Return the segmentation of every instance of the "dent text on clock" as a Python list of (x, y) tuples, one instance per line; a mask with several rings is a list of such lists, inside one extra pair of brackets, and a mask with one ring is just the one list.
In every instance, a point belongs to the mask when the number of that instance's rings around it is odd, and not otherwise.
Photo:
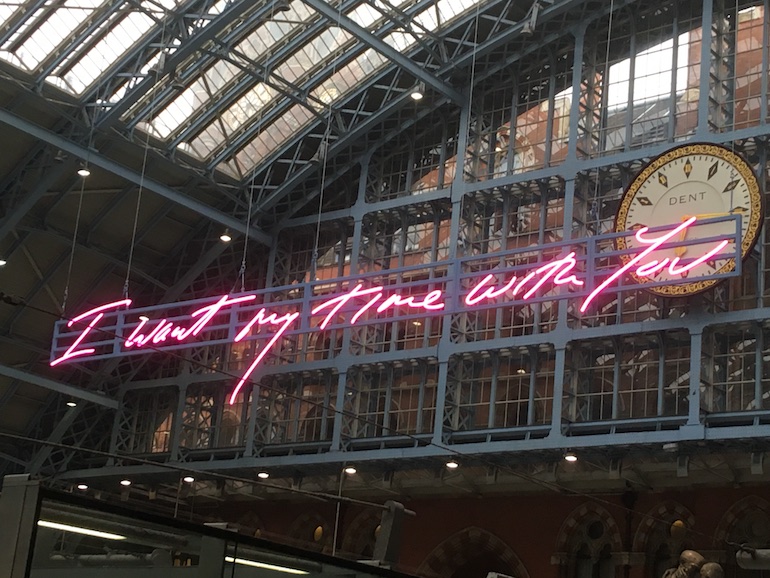
[(673, 196), (669, 198), (669, 205), (682, 204), (686, 204), (692, 202), (696, 202), (704, 199), (706, 195), (705, 191), (697, 193), (690, 193), (685, 195), (681, 195)]

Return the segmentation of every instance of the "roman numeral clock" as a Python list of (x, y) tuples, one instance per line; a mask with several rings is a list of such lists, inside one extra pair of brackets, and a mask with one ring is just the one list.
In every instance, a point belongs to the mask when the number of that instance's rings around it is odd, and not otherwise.
[[(651, 160), (636, 176), (625, 191), (616, 214), (615, 232), (631, 232), (643, 227), (677, 226), (695, 217), (695, 221), (672, 240), (687, 244), (661, 249), (655, 258), (673, 260), (678, 257), (680, 263), (686, 263), (705, 253), (707, 246), (713, 246), (713, 237), (735, 239), (736, 227), (739, 227), (741, 243), (740, 251), (741, 259), (745, 259), (753, 247), (759, 235), (763, 220), (763, 203), (758, 180), (750, 165), (736, 153), (720, 145), (696, 143), (676, 147)], [(642, 277), (636, 273), (632, 273), (633, 281), (643, 286), (653, 281), (677, 280), (675, 284), (644, 287), (654, 294), (671, 297), (686, 296), (708, 290), (723, 279), (707, 278), (717, 273), (726, 273), (735, 270), (735, 246), (731, 241), (721, 255), (678, 275), (673, 275), (667, 267), (652, 276)], [(644, 250), (643, 246), (633, 234), (616, 239), (617, 249)], [(692, 243), (701, 239), (712, 238), (711, 244)], [(620, 256), (624, 264), (633, 258), (633, 254)]]

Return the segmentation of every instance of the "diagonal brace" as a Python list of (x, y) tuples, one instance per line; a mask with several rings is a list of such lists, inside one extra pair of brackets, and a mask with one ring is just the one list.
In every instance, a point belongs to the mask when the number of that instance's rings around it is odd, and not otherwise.
[(0, 364), (0, 374), (15, 379), (41, 387), (75, 398), (81, 399), (90, 402), (112, 409), (118, 409), (119, 405), (117, 400), (101, 394), (62, 383), (22, 370)]
[(345, 30), (367, 45), (385, 56), (392, 62), (441, 94), (447, 97), (457, 104), (463, 104), (464, 98), (456, 89), (429, 73), (424, 68), (396, 50), (383, 40), (359, 25), (323, 0), (302, 0), (308, 5), (332, 23)]
[(144, 177), (140, 173), (42, 127), (5, 110), (0, 109), (0, 122), (41, 140), (82, 159), (87, 159), (89, 163), (105, 170), (161, 196), (227, 227), (233, 230), (247, 235), (254, 240), (271, 247), (272, 241), (270, 236), (259, 228), (251, 227), (248, 232), (244, 223), (237, 219), (213, 208), (157, 181)]

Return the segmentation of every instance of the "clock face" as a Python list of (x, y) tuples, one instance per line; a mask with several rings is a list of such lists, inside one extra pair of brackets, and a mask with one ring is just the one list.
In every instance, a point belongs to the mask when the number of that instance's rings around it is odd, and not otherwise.
[[(701, 279), (719, 273), (725, 273), (735, 269), (735, 244), (736, 218), (728, 218), (740, 216), (741, 258), (745, 258), (754, 245), (762, 225), (762, 199), (757, 179), (750, 166), (739, 156), (725, 147), (709, 144), (689, 144), (675, 148), (652, 160), (635, 178), (624, 194), (616, 215), (615, 228), (616, 232), (633, 231), (645, 226), (650, 228), (663, 226), (676, 227), (695, 216), (696, 221), (668, 242), (672, 243), (682, 241), (690, 242), (701, 238), (712, 238), (709, 242), (676, 247), (661, 246), (650, 258), (661, 261), (667, 258), (669, 263), (678, 257), (680, 264), (686, 264), (705, 254), (716, 245), (714, 238), (733, 239), (717, 256), (691, 269), (680, 273), (667, 267), (643, 277), (632, 269), (631, 276), (637, 284), (675, 280), (677, 284), (649, 287), (648, 291), (665, 296), (685, 296), (703, 291), (717, 284), (722, 279)], [(648, 248), (632, 234), (616, 240), (617, 249), (632, 249), (631, 253), (620, 256), (625, 265), (638, 253)], [(704, 220), (722, 217), (721, 221), (701, 224)], [(664, 231), (646, 234), (647, 237), (659, 237)]]

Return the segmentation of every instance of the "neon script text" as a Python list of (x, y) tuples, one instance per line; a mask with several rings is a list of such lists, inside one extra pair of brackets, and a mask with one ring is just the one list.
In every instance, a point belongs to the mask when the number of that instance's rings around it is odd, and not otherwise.
[[(238, 394), (264, 360), (267, 355), (296, 324), (302, 313), (297, 310), (286, 312), (269, 311), (278, 304), (268, 305), (249, 311), (251, 317), (243, 324), (243, 307), (257, 300), (256, 293), (237, 296), (225, 295), (181, 318), (153, 320), (141, 314), (136, 323), (128, 322), (125, 336), (120, 328), (113, 333), (97, 328), (107, 315), (130, 315), (122, 309), (130, 307), (132, 300), (124, 299), (96, 307), (68, 321), (66, 327), (73, 330), (62, 334), (68, 345), (63, 353), (50, 361), (51, 367), (75, 360), (84, 360), (96, 355), (97, 347), (112, 347), (117, 353), (143, 349), (158, 349), (187, 342), (213, 327), (215, 319), (221, 314), (236, 315), (236, 320), (226, 326), (234, 328), (230, 340), (235, 343), (267, 333), (265, 341), (229, 396), (230, 404), (235, 403)], [(379, 316), (397, 308), (405, 313), (442, 311), (448, 306), (442, 289), (435, 289), (422, 296), (387, 293), (383, 286), (365, 288), (360, 282), (346, 292), (324, 300), (312, 308), (311, 316), (325, 315), (315, 325), (315, 329), (323, 330), (332, 324), (357, 324), (367, 312)], [(644, 248), (599, 283), (583, 300), (579, 310), (583, 313), (594, 300), (624, 274), (632, 273), (641, 278), (654, 278), (665, 270), (672, 276), (682, 275), (717, 257), (731, 241), (723, 239), (701, 255), (683, 262), (679, 257), (654, 258), (654, 253), (676, 238), (683, 239), (685, 231), (697, 220), (693, 217), (670, 230), (653, 237), (646, 226), (635, 232), (636, 241)], [(499, 284), (491, 272), (473, 283), (462, 301), (467, 307), (498, 299), (530, 300), (548, 283), (553, 286), (567, 286), (579, 291), (587, 283), (574, 273), (578, 262), (575, 251), (543, 264), (521, 276), (513, 275)], [(100, 333), (109, 338), (94, 336)]]

